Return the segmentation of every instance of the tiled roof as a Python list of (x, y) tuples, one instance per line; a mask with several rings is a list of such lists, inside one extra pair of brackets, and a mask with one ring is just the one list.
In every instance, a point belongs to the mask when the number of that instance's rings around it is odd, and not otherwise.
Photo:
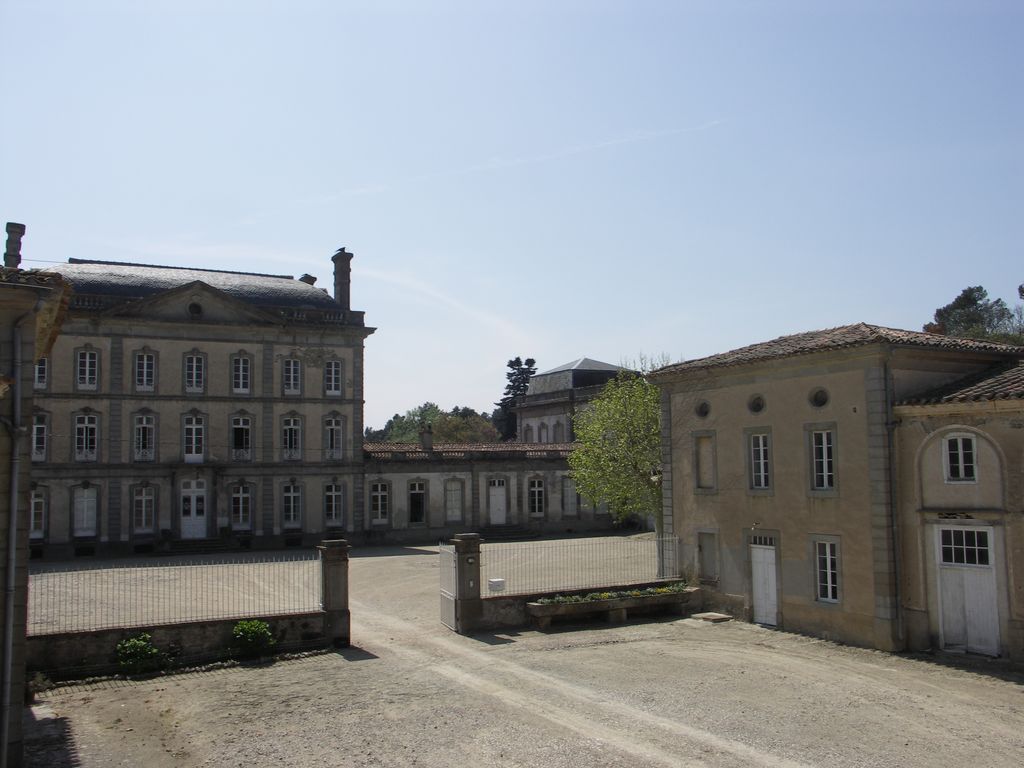
[(666, 366), (653, 372), (654, 379), (670, 373), (746, 364), (810, 353), (854, 347), (875, 343), (943, 349), (954, 351), (997, 353), (1017, 357), (1024, 357), (1024, 347), (1010, 345), (987, 341), (959, 338), (927, 333), (888, 328), (864, 323), (859, 323), (830, 329), (806, 332), (782, 337), (719, 354)]
[(51, 267), (46, 271), (60, 273), (72, 286), (77, 295), (86, 294), (130, 300), (140, 299), (198, 281), (202, 282), (246, 303), (264, 306), (332, 310), (337, 311), (339, 306), (330, 295), (321, 289), (287, 276), (138, 264), (70, 259), (68, 264), (61, 264)]
[(900, 401), (900, 405), (914, 405), (1020, 399), (1024, 399), (1024, 361), (1015, 363), (999, 365), (961, 379), (931, 391)]
[(583, 357), (547, 371), (542, 372), (535, 375), (542, 376), (572, 370), (597, 371), (619, 371), (624, 369), (618, 366)]
[(503, 454), (528, 458), (535, 457), (567, 456), (575, 447), (573, 443), (528, 443), (506, 442), (480, 443), (434, 443), (432, 453), (426, 452), (419, 443), (368, 442), (363, 444), (364, 451), (369, 457), (378, 459), (401, 458), (443, 458), (459, 458), (469, 454)]

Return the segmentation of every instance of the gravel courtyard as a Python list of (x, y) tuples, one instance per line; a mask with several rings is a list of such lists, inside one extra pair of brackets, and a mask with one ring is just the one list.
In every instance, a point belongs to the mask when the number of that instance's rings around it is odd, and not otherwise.
[(612, 626), (597, 624), (549, 632), (525, 631), (460, 637), (438, 623), (437, 558), (434, 548), (356, 550), (351, 565), (352, 647), (342, 652), (310, 656), (261, 667), (223, 668), (134, 682), (111, 681), (53, 689), (32, 709), (27, 724), (27, 757), (31, 768), (97, 768), (101, 766), (425, 766), (723, 766), (1019, 766), (1024, 749), (1024, 680), (1000, 663), (978, 660), (956, 666), (852, 648), (736, 622), (713, 625), (686, 618)]

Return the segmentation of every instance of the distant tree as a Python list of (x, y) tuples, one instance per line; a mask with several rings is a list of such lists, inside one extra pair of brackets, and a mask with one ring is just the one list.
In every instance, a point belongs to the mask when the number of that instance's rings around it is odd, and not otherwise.
[(506, 376), (507, 382), (502, 399), (495, 404), (497, 408), (492, 415), (492, 419), (503, 440), (507, 441), (516, 439), (518, 428), (517, 421), (513, 409), (516, 399), (526, 394), (530, 379), (536, 373), (536, 361), (530, 357), (524, 361), (519, 356), (508, 361)]
[(613, 515), (620, 520), (635, 516), (643, 518), (654, 514), (658, 537), (662, 534), (661, 498), (660, 397), (658, 388), (636, 373), (626, 371), (607, 383), (600, 395), (576, 415), (574, 422), (577, 444), (568, 460), (578, 492), (593, 503), (607, 502)]
[(383, 429), (377, 430), (367, 428), (364, 432), (364, 440), (375, 442), (418, 443), (420, 439), (420, 432), (424, 424), (432, 425), (433, 439), (435, 443), (461, 442), (466, 443), (496, 442), (500, 439), (498, 433), (487, 415), (478, 413), (471, 408), (457, 406), (449, 412), (443, 412), (436, 403), (427, 402), (402, 414), (396, 414), (388, 420)]
[(980, 286), (966, 287), (958, 297), (948, 304), (935, 310), (933, 321), (922, 327), (925, 331), (944, 335), (983, 339), (1002, 339), (1019, 335), (1020, 329), (1014, 327), (1014, 311), (1009, 308), (1002, 299), (990, 300), (984, 287)]

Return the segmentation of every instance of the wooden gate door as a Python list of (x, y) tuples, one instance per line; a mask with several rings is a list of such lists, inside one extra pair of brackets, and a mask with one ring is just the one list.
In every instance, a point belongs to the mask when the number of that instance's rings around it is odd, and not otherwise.
[(964, 651), (994, 656), (999, 656), (1000, 642), (992, 527), (937, 527), (938, 584), (940, 600), (941, 644), (945, 650)]

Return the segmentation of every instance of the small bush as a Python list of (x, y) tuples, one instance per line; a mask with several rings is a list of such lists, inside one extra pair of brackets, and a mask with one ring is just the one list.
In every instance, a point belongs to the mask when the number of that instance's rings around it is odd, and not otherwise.
[(254, 658), (270, 654), (275, 644), (269, 625), (265, 620), (242, 620), (236, 623), (232, 631), (233, 639), (233, 646), (238, 656), (242, 658)]
[(164, 662), (163, 654), (151, 643), (151, 635), (147, 633), (142, 633), (137, 636), (121, 640), (116, 647), (116, 652), (120, 668), (127, 674), (136, 674), (154, 671), (160, 668)]

